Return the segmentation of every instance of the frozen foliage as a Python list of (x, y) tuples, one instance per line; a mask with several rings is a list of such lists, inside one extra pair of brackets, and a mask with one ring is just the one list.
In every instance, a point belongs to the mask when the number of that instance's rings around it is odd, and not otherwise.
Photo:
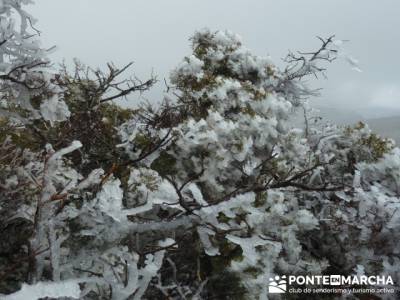
[(66, 121), (70, 115), (70, 112), (67, 105), (56, 96), (52, 96), (49, 100), (46, 100), (40, 105), (40, 109), (42, 117), (46, 120), (53, 124), (57, 121)]
[[(33, 1), (27, 0), (2, 0), (0, 3), (0, 71), (1, 87), (3, 95), (7, 95), (5, 105), (10, 111), (0, 109), (0, 114), (14, 117), (20, 120), (34, 119), (40, 117), (40, 113), (31, 97), (35, 97), (36, 101), (44, 100), (40, 105), (40, 111), (44, 119), (51, 122), (60, 121), (64, 121), (69, 115), (68, 107), (60, 97), (60, 88), (54, 85), (54, 76), (49, 70), (47, 55), (53, 49), (45, 49), (41, 47), (40, 42), (37, 38), (39, 32), (34, 28), (35, 19), (26, 12), (23, 6)], [(15, 115), (11, 114), (14, 111), (25, 112), (25, 116), (28, 112), (27, 118), (21, 116), (22, 114)], [(48, 99), (42, 99), (44, 95), (53, 95)]]
[(79, 281), (75, 280), (70, 280), (63, 282), (48, 282), (50, 283), (40, 282), (31, 286), (23, 284), (21, 290), (13, 294), (4, 297), (5, 300), (24, 300), (28, 299), (37, 300), (46, 297), (56, 298), (63, 297), (70, 297), (76, 299), (80, 297)]
[[(286, 69), (280, 70), (267, 58), (256, 56), (243, 46), (240, 37), (230, 32), (203, 30), (195, 33), (192, 39), (193, 52), (172, 71), (166, 99), (159, 108), (144, 106), (135, 111), (122, 109), (106, 102), (149, 87), (151, 82), (139, 83), (124, 90), (115, 79), (122, 71), (109, 64), (108, 74), (83, 68), (79, 63), (73, 76), (64, 70), (54, 78), (52, 84), (57, 93), (41, 91), (41, 101), (30, 111), (39, 113), (22, 121), (12, 116), (27, 116), (5, 104), (6, 116), (1, 119), (0, 142), (0, 214), (6, 225), (0, 227), (3, 238), (0, 245), (1, 261), (4, 265), (0, 270), (0, 291), (10, 299), (53, 297), (68, 297), (86, 299), (268, 299), (267, 284), (270, 277), (283, 274), (350, 274), (391, 275), (397, 283), (400, 279), (400, 208), (400, 151), (392, 143), (374, 134), (362, 123), (350, 128), (306, 122), (306, 128), (291, 128), (292, 112), (304, 104), (303, 98), (315, 94), (304, 84), (306, 76), (323, 74), (324, 68), (319, 64), (333, 60), (340, 55), (337, 41), (332, 38), (321, 39), (322, 47), (311, 54), (288, 55)], [(12, 90), (30, 92), (31, 88), (2, 76), (2, 82)], [(12, 9), (21, 10), (19, 1), (2, 1), (4, 23)], [(107, 91), (111, 87), (118, 92), (112, 97)], [(356, 299), (357, 295), (348, 295), (348, 299)]]

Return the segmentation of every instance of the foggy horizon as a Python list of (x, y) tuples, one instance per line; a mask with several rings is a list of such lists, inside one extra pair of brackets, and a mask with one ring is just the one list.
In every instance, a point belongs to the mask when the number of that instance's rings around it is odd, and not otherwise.
[[(400, 63), (392, 53), (400, 53), (400, 43), (396, 36), (396, 31), (400, 26), (400, 3), (394, 0), (376, 1), (345, 1), (325, 2), (314, 0), (301, 2), (282, 1), (278, 2), (266, 1), (229, 1), (229, 9), (227, 14), (227, 0), (216, 3), (210, 0), (199, 2), (189, 2), (182, 0), (145, 2), (121, 0), (118, 5), (110, 6), (109, 1), (97, 0), (95, 6), (92, 1), (67, 1), (42, 0), (29, 8), (30, 12), (39, 20), (36, 26), (42, 31), (41, 37), (45, 46), (57, 45), (58, 49), (52, 56), (54, 62), (61, 62), (64, 58), (69, 66), (75, 57), (87, 65), (95, 67), (102, 66), (111, 61), (120, 66), (135, 61), (129, 72), (145, 80), (153, 73), (158, 77), (159, 83), (143, 96), (151, 102), (161, 101), (164, 88), (164, 77), (168, 79), (169, 73), (190, 51), (189, 38), (195, 31), (208, 26), (211, 30), (228, 29), (242, 36), (244, 45), (252, 50), (256, 55), (266, 56), (270, 55), (275, 64), (282, 65), (282, 58), (290, 51), (307, 51), (315, 49), (319, 44), (316, 35), (326, 37), (334, 34), (339, 39), (348, 40), (344, 47), (349, 54), (359, 60), (362, 73), (351, 70), (351, 66), (340, 60), (328, 65), (327, 79), (322, 78), (311, 85), (322, 89), (321, 96), (311, 100), (314, 105), (327, 113), (331, 110), (334, 118), (338, 111), (356, 118), (375, 118), (400, 115), (400, 76), (398, 71)], [(59, 21), (67, 17), (68, 22)]]

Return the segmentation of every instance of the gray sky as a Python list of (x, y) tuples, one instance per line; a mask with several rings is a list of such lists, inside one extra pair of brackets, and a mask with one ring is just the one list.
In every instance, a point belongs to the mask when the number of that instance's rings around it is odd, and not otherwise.
[[(245, 45), (259, 55), (271, 55), (273, 60), (279, 65), (288, 50), (313, 50), (319, 45), (315, 35), (328, 36), (335, 33), (336, 38), (350, 40), (345, 46), (346, 50), (359, 60), (362, 73), (355, 72), (344, 62), (337, 62), (330, 66), (328, 73), (328, 80), (320, 80), (317, 87), (323, 87), (322, 96), (316, 100), (318, 105), (337, 114), (349, 113), (367, 117), (376, 117), (400, 114), (400, 0), (337, 0), (333, 1), (321, 0), (203, 0), (199, 1), (187, 0), (36, 0), (36, 4), (28, 9), (39, 20), (37, 26), (42, 32), (42, 38), (45, 46), (58, 45), (58, 50), (53, 56), (54, 60), (60, 61), (64, 58), (70, 63), (75, 56), (92, 67), (103, 66), (108, 60), (120, 65), (133, 61), (136, 63), (131, 71), (145, 80), (152, 71), (161, 79), (168, 76), (169, 71), (190, 51), (188, 39), (195, 30), (205, 27), (213, 29), (229, 29), (241, 35)], [(156, 101), (162, 98), (162, 83), (146, 96), (150, 101)]]

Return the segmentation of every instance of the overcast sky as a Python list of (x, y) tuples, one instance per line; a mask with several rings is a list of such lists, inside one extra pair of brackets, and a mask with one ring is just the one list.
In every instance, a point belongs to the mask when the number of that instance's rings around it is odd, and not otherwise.
[[(181, 0), (36, 0), (36, 4), (28, 9), (38, 20), (37, 26), (42, 32), (42, 39), (45, 45), (58, 45), (58, 51), (53, 55), (54, 61), (61, 61), (64, 57), (69, 64), (75, 56), (90, 66), (100, 66), (111, 60), (120, 66), (131, 61), (136, 62), (131, 71), (145, 80), (152, 71), (161, 79), (168, 76), (169, 71), (190, 51), (188, 39), (195, 30), (205, 27), (213, 29), (229, 29), (241, 35), (246, 46), (259, 55), (270, 55), (277, 64), (281, 64), (281, 60), (289, 50), (312, 50), (319, 46), (316, 35), (327, 36), (335, 34), (337, 38), (351, 41), (344, 46), (346, 50), (359, 60), (362, 73), (354, 71), (344, 62), (337, 62), (330, 66), (327, 80), (318, 81), (318, 86), (323, 88), (322, 95), (317, 101), (318, 105), (330, 109), (335, 114), (344, 111), (366, 117), (375, 117), (400, 114), (400, 0), (337, 0), (333, 1), (311, 0), (203, 0), (199, 1)], [(162, 84), (146, 95), (152, 102), (162, 98)]]

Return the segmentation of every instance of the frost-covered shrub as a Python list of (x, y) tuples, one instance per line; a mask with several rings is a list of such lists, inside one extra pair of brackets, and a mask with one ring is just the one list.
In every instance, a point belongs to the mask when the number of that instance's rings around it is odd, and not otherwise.
[(42, 118), (52, 123), (59, 121), (64, 121), (69, 117), (70, 113), (68, 107), (60, 96), (62, 91), (59, 86), (54, 84), (54, 74), (51, 72), (47, 56), (54, 48), (45, 49), (41, 47), (41, 43), (37, 37), (39, 33), (34, 27), (35, 19), (25, 11), (23, 6), (32, 2), (29, 0), (2, 0), (0, 3), (0, 75), (2, 96), (0, 102), (0, 116), (5, 116), (14, 118), (23, 123), (27, 123), (29, 120)]
[[(266, 289), (269, 278), (278, 274), (351, 274), (355, 272), (374, 275), (383, 274), (393, 276), (395, 282), (399, 280), (399, 225), (400, 152), (392, 143), (375, 135), (363, 123), (349, 129), (332, 126), (293, 128), (290, 118), (302, 104), (302, 98), (314, 94), (304, 83), (303, 77), (322, 73), (321, 63), (335, 59), (339, 53), (338, 42), (329, 37), (315, 53), (299, 58), (289, 53), (286, 69), (280, 70), (269, 59), (253, 55), (242, 43), (238, 36), (228, 31), (213, 32), (207, 29), (195, 33), (192, 39), (193, 54), (184, 59), (171, 73), (170, 93), (159, 108), (143, 106), (135, 110), (123, 109), (109, 102), (133, 92), (147, 90), (154, 81), (134, 82), (124, 88), (116, 78), (125, 70), (109, 65), (107, 73), (87, 68), (78, 63), (73, 75), (64, 70), (46, 77), (57, 92), (35, 91), (25, 98), (33, 105), (28, 114), (5, 89), (4, 97), (7, 101), (0, 123), (0, 215), (2, 220), (0, 250), (0, 292), (12, 299), (21, 299), (28, 294), (35, 298), (77, 297), (84, 299), (269, 299)], [(21, 1), (3, 1), (2, 18), (9, 19), (9, 9), (20, 9)], [(1, 76), (2, 82), (12, 90), (32, 90), (22, 83)]]

